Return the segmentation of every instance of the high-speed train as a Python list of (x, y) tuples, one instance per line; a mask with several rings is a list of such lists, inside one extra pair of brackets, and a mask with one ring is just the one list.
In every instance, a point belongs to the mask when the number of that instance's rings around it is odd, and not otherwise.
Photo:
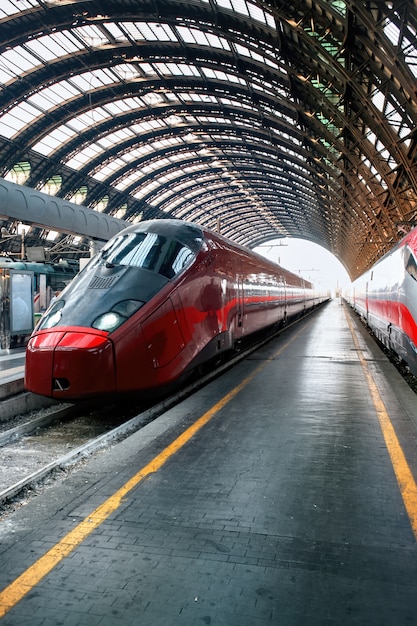
[(311, 284), (251, 251), (197, 225), (179, 220), (163, 219), (146, 221), (129, 227), (113, 237), (73, 280), (46, 312), (33, 333), (27, 345), (25, 379), (26, 388), (35, 393), (61, 400), (75, 400), (113, 394), (128, 394), (162, 389), (218, 355), (233, 349), (244, 337), (265, 328), (286, 323), (288, 319), (301, 315), (327, 299), (329, 295), (316, 293)]
[(386, 254), (370, 269), (352, 283), (352, 287), (347, 299), (353, 307), (364, 319), (377, 337), (387, 348), (395, 353), (408, 364), (411, 372), (417, 377), (417, 228), (409, 233)]

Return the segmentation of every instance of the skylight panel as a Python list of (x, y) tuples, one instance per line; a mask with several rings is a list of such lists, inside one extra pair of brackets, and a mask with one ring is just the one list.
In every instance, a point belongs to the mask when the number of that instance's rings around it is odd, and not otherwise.
[(372, 96), (372, 103), (382, 112), (384, 108), (385, 98), (383, 94), (378, 90), (376, 90)]
[[(160, 193), (158, 196), (158, 202), (160, 203), (165, 201), (169, 198), (173, 196), (175, 193), (176, 192), (171, 189), (167, 189), (164, 193)], [(163, 181), (161, 180), (160, 182), (162, 183)]]
[(181, 138), (179, 137), (170, 137), (167, 139), (162, 139), (152, 142), (152, 145), (156, 151), (157, 152), (166, 148), (168, 148), (171, 146), (176, 146), (181, 143)]
[(33, 106), (26, 102), (24, 102), (13, 108), (14, 109), (0, 117), (0, 135), (9, 138), (13, 138), (16, 133), (22, 130), (25, 126), (29, 125), (32, 121), (41, 116), (41, 111)]
[(172, 102), (179, 102), (181, 101), (179, 95), (175, 93), (175, 94), (171, 92), (167, 92), (164, 94), (167, 101)]
[(66, 165), (71, 168), (77, 170), (81, 169), (85, 164), (93, 158), (99, 153), (99, 149), (95, 145), (91, 145), (86, 147), (80, 151), (67, 161)]
[(140, 158), (149, 154), (153, 152), (153, 148), (149, 144), (145, 144), (141, 146), (138, 146), (133, 152), (132, 150), (132, 154), (134, 153)]
[(100, 141), (107, 146), (110, 145), (119, 143), (130, 139), (136, 135), (130, 128), (122, 128), (100, 139)]
[(210, 68), (202, 67), (201, 70), (206, 77), (210, 79), (215, 79), (228, 82), (235, 83), (239, 83), (243, 85), (246, 84), (244, 80), (232, 74), (217, 70), (213, 70)]
[(31, 7), (33, 5), (24, 0), (19, 2), (19, 6), (17, 6), (17, 2), (13, 2), (9, 0), (3, 0), (1, 5), (0, 12), (0, 18), (6, 17), (23, 11), (26, 9)]
[(250, 17), (255, 20), (266, 23), (265, 17), (265, 13), (261, 8), (250, 2), (247, 2), (247, 6)]
[(241, 14), (249, 17), (249, 12), (247, 4), (249, 4), (244, 0), (231, 0), (232, 9), (237, 12)]
[(136, 41), (146, 40), (147, 41), (177, 41), (175, 34), (169, 26), (165, 24), (155, 23), (151, 22), (147, 23), (142, 23), (124, 22), (119, 25), (128, 32), (129, 37)]
[(139, 135), (143, 133), (147, 133), (159, 128), (163, 126), (163, 121), (158, 119), (149, 120), (145, 121), (135, 124), (131, 127), (134, 132)]
[(216, 4), (219, 6), (238, 13), (269, 26), (270, 28), (275, 28), (275, 22), (271, 14), (270, 14), (254, 4), (245, 0), (215, 0)]
[(49, 156), (53, 152), (64, 144), (72, 137), (77, 133), (66, 126), (61, 126), (60, 128), (53, 131), (33, 146), (33, 150), (34, 150), (45, 156)]
[(114, 102), (106, 103), (103, 108), (107, 111), (112, 115), (119, 115), (120, 113), (129, 112), (138, 109), (144, 108), (144, 102), (139, 98), (130, 98), (126, 99), (122, 99)]
[(110, 43), (108, 38), (101, 29), (94, 25), (83, 26), (77, 27), (73, 29), (74, 34), (80, 38), (87, 47), (101, 47), (105, 45)]
[(150, 106), (155, 106), (164, 102), (162, 96), (154, 92), (150, 92), (145, 94), (142, 97), (145, 104), (145, 105)]
[(105, 164), (101, 169), (97, 171), (93, 174), (93, 178), (97, 180), (102, 181), (113, 174), (113, 173), (122, 168), (125, 164), (123, 160), (119, 158), (120, 159), (115, 159)]
[(6, 85), (8, 82), (17, 77), (17, 75), (15, 71), (16, 68), (13, 69), (5, 68), (2, 62), (2, 58), (0, 55), (0, 84)]
[(58, 57), (66, 56), (72, 53), (77, 52), (82, 49), (79, 43), (72, 37), (71, 33), (67, 31), (65, 34), (58, 33), (50, 35), (45, 35), (33, 40), (26, 42), (26, 46), (30, 49), (44, 61), (49, 61)]
[(120, 28), (119, 24), (112, 22), (106, 22), (103, 26), (104, 29), (109, 32), (114, 40), (119, 43), (124, 42), (126, 42), (128, 39), (125, 32)]
[(82, 74), (71, 76), (71, 82), (75, 84), (80, 90), (83, 93), (87, 92), (93, 89), (103, 85), (108, 85), (114, 83), (114, 76), (112, 76), (110, 72), (103, 70), (96, 70), (92, 72), (86, 72)]
[(116, 184), (114, 187), (120, 191), (123, 191), (134, 183), (138, 181), (141, 176), (137, 171), (134, 171), (127, 176), (125, 177)]
[(135, 198), (140, 199), (147, 195), (159, 187), (159, 183), (155, 181), (152, 181), (146, 185), (135, 192), (134, 195)]
[(203, 46), (208, 46), (226, 50), (230, 50), (229, 44), (225, 38), (215, 35), (211, 33), (207, 33), (199, 29), (183, 27), (178, 25), (177, 30), (181, 37), (185, 43), (197, 44)]
[(155, 69), (163, 75), (184, 76), (199, 76), (198, 70), (195, 66), (183, 63), (155, 63), (154, 65)]
[(36, 93), (29, 97), (27, 101), (37, 106), (44, 111), (46, 111), (66, 101), (73, 96), (80, 94), (71, 84), (66, 81), (61, 82), (46, 88), (37, 93)]
[(408, 67), (414, 76), (417, 77), (417, 34), (410, 24), (408, 28), (410, 39), (404, 35), (401, 44), (402, 51), (404, 55), (404, 59)]
[(161, 168), (168, 166), (170, 162), (167, 158), (163, 157), (156, 159), (153, 161), (149, 162), (141, 168), (142, 173), (145, 175), (155, 171)]
[(22, 73), (29, 71), (35, 67), (41, 65), (40, 61), (23, 47), (22, 46), (18, 46), (10, 50), (6, 50), (0, 57), (2, 71), (6, 70), (8, 72), (13, 76), (18, 76)]
[(32, 51), (34, 55), (41, 59), (42, 61), (47, 62), (54, 60), (56, 58), (56, 54), (50, 45), (44, 45), (40, 40), (45, 38), (41, 37), (39, 38), (30, 40), (25, 43), (25, 47)]
[(387, 21), (387, 22), (384, 27), (384, 32), (387, 37), (393, 46), (398, 46), (401, 32), (395, 23)]
[(101, 107), (97, 107), (85, 113), (83, 113), (71, 119), (68, 123), (68, 125), (76, 130), (81, 132), (85, 130), (93, 125), (110, 118), (112, 115)]
[(116, 65), (118, 66), (113, 67), (111, 71), (117, 76), (117, 78), (123, 81), (133, 80), (138, 78), (142, 78), (143, 74), (139, 72), (139, 71), (135, 65), (126, 63), (127, 64)]
[(129, 152), (123, 155), (123, 159), (127, 162), (131, 162), (135, 160), (140, 160), (146, 154), (152, 151), (145, 145), (146, 146), (138, 146), (137, 148), (131, 149), (130, 148)]

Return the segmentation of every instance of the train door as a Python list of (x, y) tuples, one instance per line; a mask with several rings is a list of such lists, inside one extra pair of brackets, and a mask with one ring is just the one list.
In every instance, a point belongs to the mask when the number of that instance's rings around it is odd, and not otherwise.
[(279, 282), (282, 299), (282, 325), (285, 326), (288, 321), (288, 301), (287, 286), (287, 282), (284, 275), (279, 277)]
[[(237, 328), (243, 330), (244, 303), (244, 287), (243, 278), (240, 272), (238, 272), (237, 277)], [(240, 334), (242, 333), (237, 333)]]
[[(368, 320), (369, 306), (369, 282), (370, 281), (366, 280), (365, 285), (365, 319)], [(373, 270), (371, 273), (370, 280), (374, 279), (373, 278)]]

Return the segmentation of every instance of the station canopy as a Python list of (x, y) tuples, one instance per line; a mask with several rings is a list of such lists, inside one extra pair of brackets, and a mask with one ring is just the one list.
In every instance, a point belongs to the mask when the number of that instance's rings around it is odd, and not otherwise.
[[(0, 0), (0, 177), (37, 189), (131, 222), (146, 219), (176, 217), (216, 229), (235, 241), (252, 248), (276, 237), (305, 238), (328, 249), (345, 265), (352, 279), (359, 275), (415, 225), (417, 210), (417, 5), (415, 0), (368, 1), (344, 0)], [(26, 224), (26, 245), (58, 247), (64, 235)], [(18, 224), (10, 221), (0, 224), (11, 236), (0, 241), (0, 250), (13, 252)], [(87, 247), (87, 240), (64, 236), (73, 255)]]

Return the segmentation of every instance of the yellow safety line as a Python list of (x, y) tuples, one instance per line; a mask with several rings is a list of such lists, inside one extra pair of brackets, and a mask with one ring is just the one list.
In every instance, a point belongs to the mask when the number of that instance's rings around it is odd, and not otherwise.
[(41, 581), (49, 572), (78, 546), (120, 506), (125, 496), (149, 475), (157, 471), (227, 404), (259, 373), (308, 327), (304, 326), (296, 333), (279, 349), (217, 403), (154, 458), (102, 504), (98, 507), (55, 545), (0, 593), (0, 619)]
[(380, 395), (375, 382), (363, 354), (351, 322), (345, 310), (345, 314), (362, 367), (364, 371), (367, 383), (370, 390), (371, 396), (379, 421), (382, 432), (403, 500), (410, 522), (415, 537), (417, 540), (417, 486), (398, 439), (384, 403)]

